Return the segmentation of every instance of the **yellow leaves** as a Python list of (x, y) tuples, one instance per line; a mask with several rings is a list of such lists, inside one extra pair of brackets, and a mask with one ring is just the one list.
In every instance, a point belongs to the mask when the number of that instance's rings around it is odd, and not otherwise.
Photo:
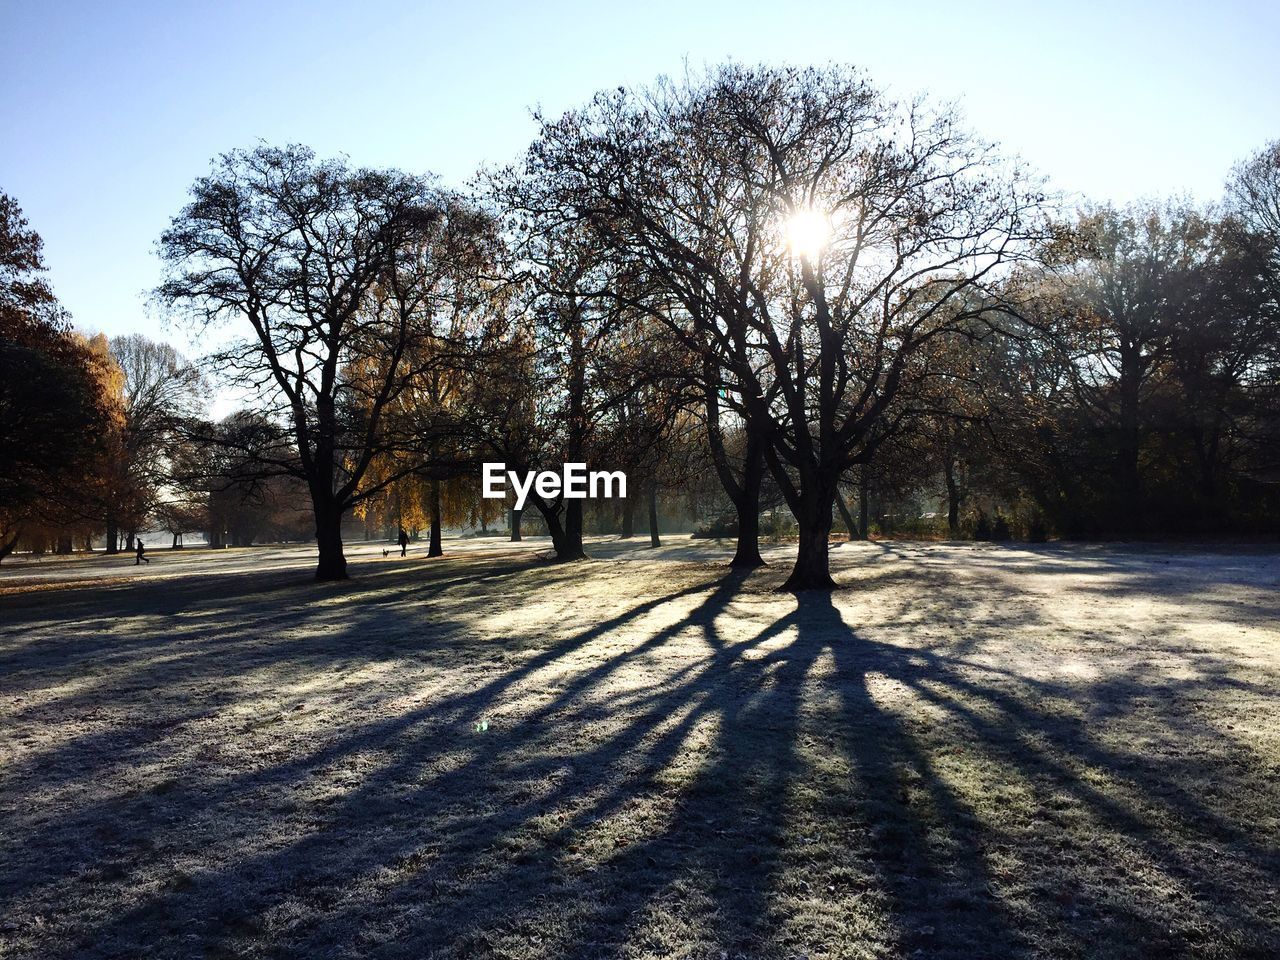
[(400, 525), (408, 529), (422, 530), (429, 525), (430, 520), (425, 506), (423, 492), (423, 483), (415, 478), (407, 478), (403, 485), (406, 489), (396, 491), (398, 495), (399, 517)]
[(110, 431), (124, 430), (126, 417), (125, 392), (125, 374), (111, 354), (108, 337), (100, 333), (88, 337), (78, 331), (70, 334), (73, 341), (83, 350), (88, 368), (98, 388), (98, 405)]

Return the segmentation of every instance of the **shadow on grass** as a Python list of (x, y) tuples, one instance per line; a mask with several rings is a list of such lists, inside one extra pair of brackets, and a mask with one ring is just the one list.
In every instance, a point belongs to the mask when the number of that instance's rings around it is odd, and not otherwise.
[[(746, 575), (677, 564), (642, 582), (630, 563), (556, 566), (483, 558), (395, 570), (325, 591), (283, 579), (252, 594), (230, 579), (149, 597), (158, 615), (118, 590), (76, 600), (80, 626), (33, 654), (30, 642), (4, 646), (5, 694), (20, 697), (61, 678), (69, 687), (14, 715), (30, 724), (113, 709), (117, 720), (27, 753), (8, 789), (25, 804), (5, 837), (0, 913), (39, 918), (10, 938), (33, 955), (484, 957), (671, 956), (1272, 956), (1280, 944), (1267, 898), (1279, 870), (1268, 763), (1209, 729), (1196, 714), (1225, 696), (1274, 693), (1226, 658), (1199, 657), (1197, 677), (1179, 680), (1141, 667), (1087, 681), (1040, 680), (977, 658), (974, 637), (906, 643), (852, 630), (831, 596), (779, 597), (772, 588), (785, 571)], [(898, 589), (902, 616), (983, 626), (1007, 616), (1037, 621), (1013, 577), (993, 581), (979, 599), (924, 571), (868, 568), (859, 589)], [(512, 633), (523, 609), (539, 629)], [(132, 618), (123, 638), (108, 628)]]

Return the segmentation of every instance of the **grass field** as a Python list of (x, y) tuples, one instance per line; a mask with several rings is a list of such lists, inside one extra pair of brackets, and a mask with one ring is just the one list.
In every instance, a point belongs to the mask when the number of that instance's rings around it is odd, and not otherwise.
[(443, 561), (355, 547), (349, 584), (314, 585), (308, 548), (154, 552), (150, 567), (108, 558), (0, 566), (0, 957), (696, 957), (1277, 957), (1280, 946), (1280, 550), (1240, 548), (849, 544), (834, 550), (841, 591), (798, 598), (775, 591), (789, 566), (782, 546), (760, 572), (727, 576), (725, 546), (677, 539), (658, 551), (612, 541), (591, 544), (592, 562), (556, 567), (537, 558), (545, 543), (450, 542)]

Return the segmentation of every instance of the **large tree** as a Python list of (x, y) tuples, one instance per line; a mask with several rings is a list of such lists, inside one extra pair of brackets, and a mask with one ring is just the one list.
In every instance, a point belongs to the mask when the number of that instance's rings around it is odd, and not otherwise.
[[(763, 443), (765, 456), (799, 525), (800, 545), (787, 589), (831, 587), (827, 553), (832, 507), (841, 474), (867, 457), (878, 424), (901, 387), (913, 355), (935, 338), (949, 336), (1000, 306), (991, 289), (1007, 265), (1024, 255), (1041, 231), (1040, 192), (1002, 165), (991, 148), (965, 133), (952, 113), (890, 103), (859, 74), (845, 69), (799, 70), (729, 66), (691, 83), (600, 95), (586, 108), (545, 124), (526, 161), (528, 176), (546, 183), (547, 203), (591, 226), (618, 261), (641, 271), (657, 295), (642, 302), (668, 323), (676, 343), (704, 358), (721, 406), (731, 408)], [(715, 429), (719, 411), (708, 410), (708, 426)]]
[(454, 218), (473, 219), (425, 178), (391, 170), (353, 169), (341, 160), (320, 161), (306, 147), (264, 147), (222, 155), (211, 173), (194, 183), (191, 200), (160, 239), (169, 276), (158, 292), (161, 300), (205, 325), (234, 320), (247, 324), (250, 334), (217, 353), (215, 364), (242, 384), (257, 389), (264, 408), (288, 433), (288, 455), (266, 461), (263, 468), (291, 474), (306, 483), (312, 502), (319, 553), (317, 580), (346, 578), (341, 532), (342, 516), (356, 504), (416, 467), (406, 458), (397, 471), (370, 472), (371, 465), (385, 454), (415, 449), (420, 439), (410, 424), (388, 414), (434, 358), (413, 348), (433, 335), (437, 301), (435, 259), (448, 256)]

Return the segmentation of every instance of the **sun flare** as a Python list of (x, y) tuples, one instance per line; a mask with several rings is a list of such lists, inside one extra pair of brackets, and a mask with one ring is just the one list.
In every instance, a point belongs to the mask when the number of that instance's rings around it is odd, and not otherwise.
[(788, 245), (794, 255), (807, 260), (816, 260), (822, 252), (830, 237), (832, 230), (830, 218), (821, 211), (810, 208), (797, 209), (784, 223), (784, 234)]

